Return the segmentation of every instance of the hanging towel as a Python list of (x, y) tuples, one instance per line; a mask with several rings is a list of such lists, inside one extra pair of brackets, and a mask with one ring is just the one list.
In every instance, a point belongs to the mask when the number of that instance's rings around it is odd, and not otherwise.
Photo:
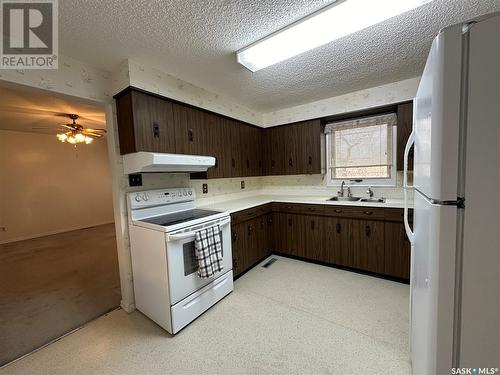
[(212, 276), (217, 272), (222, 271), (223, 267), (222, 263), (223, 257), (222, 251), (221, 230), (219, 225), (200, 230), (196, 232), (195, 245), (195, 253), (199, 264), (198, 275), (201, 278), (208, 278)]

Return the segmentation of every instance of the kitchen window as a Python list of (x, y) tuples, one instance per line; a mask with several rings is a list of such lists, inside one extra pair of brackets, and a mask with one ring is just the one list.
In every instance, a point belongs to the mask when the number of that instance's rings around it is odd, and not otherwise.
[(396, 186), (396, 131), (397, 117), (395, 113), (330, 123), (325, 126), (326, 140), (326, 146), (327, 184), (336, 186), (345, 181), (352, 184), (367, 185), (375, 185)]

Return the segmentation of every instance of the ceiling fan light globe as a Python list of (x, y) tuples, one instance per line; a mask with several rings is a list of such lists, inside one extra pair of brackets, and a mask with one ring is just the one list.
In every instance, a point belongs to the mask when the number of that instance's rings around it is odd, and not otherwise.
[(85, 144), (89, 144), (93, 142), (93, 138), (86, 136), (85, 139)]
[(56, 135), (57, 139), (62, 142), (64, 143), (67, 139), (68, 137), (67, 135), (63, 133), (60, 133)]
[(84, 142), (86, 137), (81, 133), (77, 133), (74, 137), (76, 142), (79, 143), (80, 143)]

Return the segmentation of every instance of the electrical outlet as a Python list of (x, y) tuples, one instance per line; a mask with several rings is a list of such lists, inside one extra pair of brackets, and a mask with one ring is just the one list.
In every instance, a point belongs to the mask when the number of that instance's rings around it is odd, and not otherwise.
[(207, 194), (208, 192), (208, 185), (207, 183), (203, 183), (202, 186), (202, 190), (203, 194)]
[(142, 186), (142, 175), (140, 174), (129, 174), (129, 186)]
[(245, 182), (243, 179), (241, 182), (241, 189), (245, 189)]

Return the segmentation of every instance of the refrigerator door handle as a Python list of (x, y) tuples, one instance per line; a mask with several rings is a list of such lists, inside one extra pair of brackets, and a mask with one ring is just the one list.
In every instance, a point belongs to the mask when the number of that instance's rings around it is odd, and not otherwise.
[(407, 176), (408, 170), (408, 160), (409, 152), (415, 140), (415, 134), (413, 130), (409, 137), (405, 147), (404, 154), (404, 169), (403, 180), (404, 202), (404, 224), (406, 233), (409, 240), (412, 245), (414, 242), (414, 233), (410, 227), (408, 219), (409, 208), (408, 207), (408, 190), (413, 189), (413, 186), (408, 186)]

